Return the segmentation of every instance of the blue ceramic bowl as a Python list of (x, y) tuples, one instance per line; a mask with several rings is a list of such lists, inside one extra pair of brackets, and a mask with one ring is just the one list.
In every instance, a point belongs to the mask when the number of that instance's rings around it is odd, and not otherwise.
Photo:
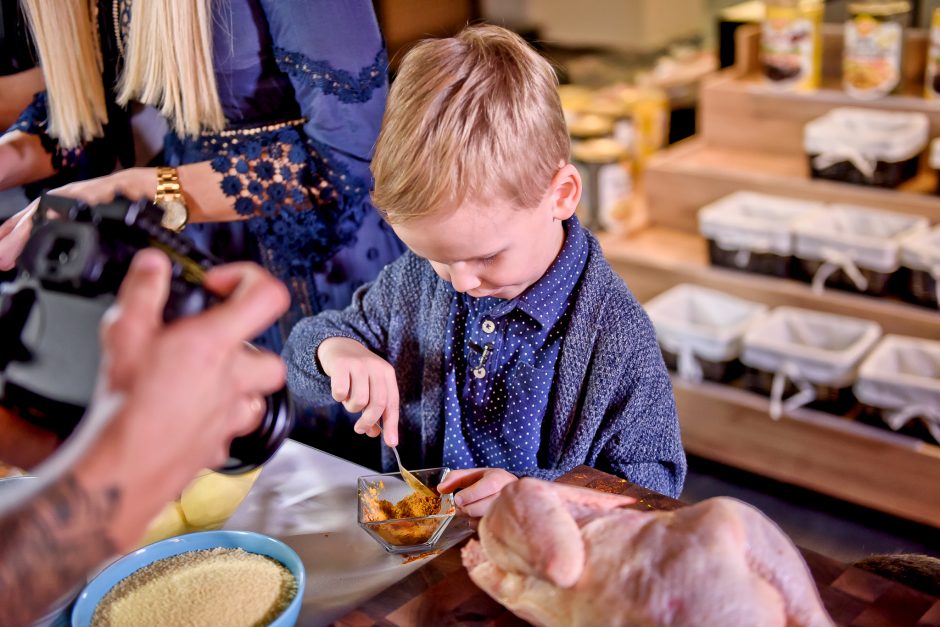
[(271, 623), (271, 627), (289, 627), (296, 623), (301, 607), (305, 581), (305, 571), (301, 560), (295, 551), (282, 542), (271, 537), (252, 532), (236, 531), (207, 531), (193, 533), (166, 539), (136, 550), (110, 565), (88, 584), (78, 597), (72, 615), (72, 627), (89, 627), (99, 601), (119, 582), (139, 569), (159, 560), (189, 551), (217, 548), (240, 548), (248, 552), (270, 557), (280, 562), (293, 574), (297, 584), (297, 594), (283, 613)]

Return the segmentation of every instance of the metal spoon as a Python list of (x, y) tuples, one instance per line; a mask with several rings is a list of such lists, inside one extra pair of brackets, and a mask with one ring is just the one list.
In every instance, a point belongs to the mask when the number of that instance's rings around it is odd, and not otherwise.
[[(403, 467), (396, 446), (390, 447), (394, 454), (398, 465), (399, 471), (408, 486), (420, 494), (435, 498), (438, 496), (436, 493), (423, 483), (414, 475)], [(381, 432), (382, 428), (376, 424)]]

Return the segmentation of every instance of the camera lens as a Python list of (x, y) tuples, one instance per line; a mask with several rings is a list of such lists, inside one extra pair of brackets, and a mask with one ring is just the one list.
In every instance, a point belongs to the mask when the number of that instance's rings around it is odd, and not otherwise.
[(257, 429), (251, 433), (233, 440), (230, 446), (229, 459), (218, 471), (227, 474), (239, 474), (248, 472), (262, 465), (271, 458), (291, 432), (294, 421), (294, 414), (289, 395), (283, 389), (265, 399), (265, 409), (263, 418)]

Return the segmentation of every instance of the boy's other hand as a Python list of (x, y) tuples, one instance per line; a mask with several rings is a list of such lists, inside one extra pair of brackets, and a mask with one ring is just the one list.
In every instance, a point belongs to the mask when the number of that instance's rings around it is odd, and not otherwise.
[(475, 469), (455, 470), (448, 473), (444, 480), (436, 487), (440, 493), (449, 493), (460, 490), (455, 496), (455, 502), (462, 513), (475, 518), (482, 517), (487, 513), (502, 489), (506, 486), (518, 480), (516, 476), (503, 469), (497, 468), (479, 468)]
[[(398, 445), (399, 395), (394, 368), (386, 361), (355, 340), (342, 337), (334, 337), (323, 341), (317, 351), (317, 357), (324, 372), (331, 378), (332, 397), (352, 413), (363, 412), (354, 427), (355, 432), (375, 437), (383, 433), (386, 444), (391, 447)], [(378, 424), (382, 419), (382, 429)]]

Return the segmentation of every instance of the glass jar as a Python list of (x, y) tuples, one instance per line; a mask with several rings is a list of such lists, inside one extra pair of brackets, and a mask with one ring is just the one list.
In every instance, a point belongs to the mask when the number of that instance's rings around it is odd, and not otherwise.
[(590, 113), (582, 113), (574, 116), (572, 120), (568, 122), (568, 132), (572, 139), (577, 140), (583, 140), (610, 137), (614, 129), (614, 121), (611, 117)]
[(629, 152), (618, 142), (610, 137), (579, 142), (572, 145), (572, 161), (582, 176), (582, 194), (580, 204), (583, 213), (582, 217), (586, 228), (593, 230), (611, 230), (616, 231), (626, 212), (632, 190), (632, 179), (630, 171)]
[(911, 6), (909, 1), (864, 0), (848, 4), (849, 17), (845, 25), (845, 34), (843, 64), (843, 84), (847, 94), (860, 99), (874, 99), (896, 92), (900, 86), (902, 76), (901, 72), (904, 44), (904, 30), (910, 20)]
[(585, 112), (591, 100), (591, 89), (579, 85), (567, 84), (558, 86), (558, 92), (566, 123), (570, 125), (577, 117)]
[(633, 153), (639, 167), (643, 167), (648, 159), (668, 143), (671, 112), (669, 98), (665, 91), (653, 85), (650, 76), (639, 76), (633, 106), (634, 140)]
[(761, 63), (764, 76), (769, 84), (794, 91), (808, 91), (818, 89), (820, 84), (822, 52), (821, 31), (824, 7), (821, 0), (767, 0), (761, 38)]
[(633, 109), (636, 98), (636, 89), (625, 85), (612, 85), (593, 92), (589, 103), (586, 108), (585, 112), (607, 117), (613, 121), (612, 137), (628, 150), (633, 150), (634, 136)]
[(930, 26), (926, 66), (925, 87), (925, 98), (933, 100), (940, 99), (940, 7), (934, 9)]

